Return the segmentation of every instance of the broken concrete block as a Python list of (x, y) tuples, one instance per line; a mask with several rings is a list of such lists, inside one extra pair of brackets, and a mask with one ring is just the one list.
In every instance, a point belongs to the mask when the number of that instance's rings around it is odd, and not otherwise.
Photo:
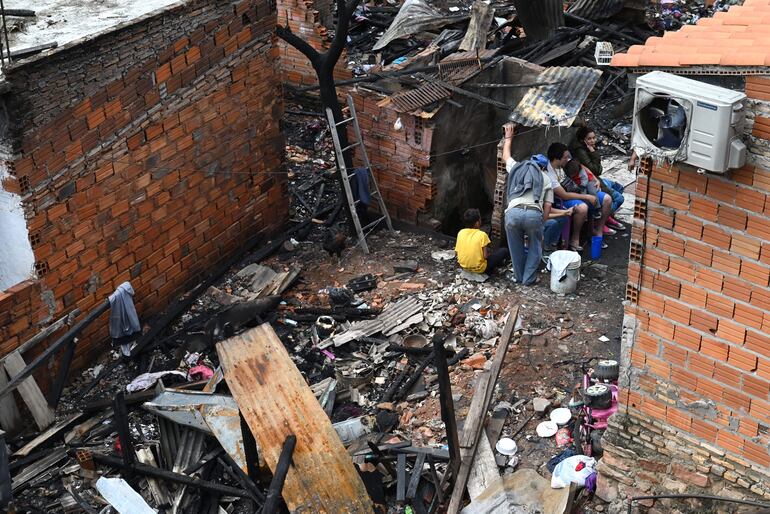
[(395, 274), (396, 273), (409, 272), (416, 272), (418, 268), (418, 263), (414, 260), (406, 260), (404, 261), (399, 261), (393, 264)]
[(533, 408), (535, 412), (540, 413), (544, 413), (550, 405), (550, 400), (543, 398), (535, 398), (532, 402)]
[(461, 270), (460, 274), (460, 278), (462, 279), (480, 283), (482, 283), (488, 280), (489, 276), (485, 274), (472, 273), (465, 270)]

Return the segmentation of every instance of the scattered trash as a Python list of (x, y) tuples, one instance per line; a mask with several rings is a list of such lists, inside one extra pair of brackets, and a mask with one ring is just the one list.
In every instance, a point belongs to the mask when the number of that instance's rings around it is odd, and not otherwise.
[(552, 474), (551, 483), (551, 487), (555, 489), (567, 488), (572, 482), (581, 487), (586, 486), (586, 481), (589, 476), (595, 472), (594, 468), (596, 462), (594, 458), (582, 455), (576, 455), (567, 458), (556, 465)]
[(516, 454), (517, 450), (517, 446), (514, 440), (509, 438), (501, 438), (497, 443), (495, 447), (498, 452), (503, 455), (508, 456), (512, 456)]
[(172, 375), (178, 376), (186, 380), (187, 375), (181, 371), (173, 370), (169, 370), (167, 371), (149, 373), (144, 373), (133, 379), (131, 383), (126, 386), (126, 391), (130, 393), (146, 390), (156, 384), (159, 379), (165, 376)]
[(549, 420), (541, 422), (537, 427), (536, 430), (537, 435), (542, 438), (548, 438), (552, 437), (556, 434), (559, 429), (558, 425), (554, 422)]

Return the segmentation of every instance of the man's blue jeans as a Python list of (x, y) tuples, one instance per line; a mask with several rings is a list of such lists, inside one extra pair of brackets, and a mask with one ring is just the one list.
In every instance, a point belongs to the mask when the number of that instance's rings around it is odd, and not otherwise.
[[(509, 249), (513, 265), (513, 270), (517, 281), (524, 285), (529, 285), (535, 282), (537, 271), (539, 267), (542, 255), (543, 225), (543, 213), (536, 209), (511, 208), (505, 214), (505, 227)], [(527, 236), (529, 243), (528, 251), (525, 255), (524, 237)]]

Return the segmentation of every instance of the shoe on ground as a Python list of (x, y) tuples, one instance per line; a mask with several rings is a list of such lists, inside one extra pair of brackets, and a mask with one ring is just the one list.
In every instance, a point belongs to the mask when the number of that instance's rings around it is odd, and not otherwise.
[(603, 235), (615, 235), (617, 232), (613, 229), (605, 225), (603, 228)]
[(606, 225), (612, 228), (617, 231), (623, 231), (627, 228), (624, 225), (616, 220), (611, 216), (609, 216)]

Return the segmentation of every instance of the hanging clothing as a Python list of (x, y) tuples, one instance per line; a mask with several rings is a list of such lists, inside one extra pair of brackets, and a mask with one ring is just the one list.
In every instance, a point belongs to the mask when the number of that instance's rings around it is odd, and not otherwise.
[(139, 320), (133, 301), (134, 290), (129, 282), (125, 282), (118, 286), (114, 293), (109, 296), (109, 300), (111, 309), (109, 321), (110, 335), (113, 339), (116, 339), (134, 334), (141, 331), (141, 326)]

